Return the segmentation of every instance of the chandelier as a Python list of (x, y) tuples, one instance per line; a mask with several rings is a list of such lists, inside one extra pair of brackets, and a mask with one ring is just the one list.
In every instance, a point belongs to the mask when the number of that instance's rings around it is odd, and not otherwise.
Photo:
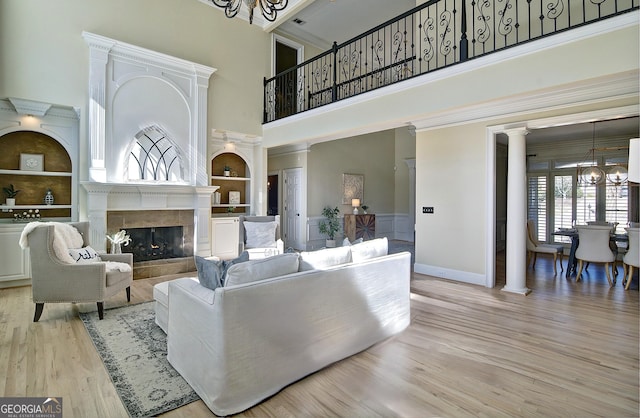
[[(609, 148), (595, 148), (595, 136), (596, 122), (593, 123), (592, 147), (589, 151), (584, 163), (578, 165), (578, 184), (586, 186), (589, 185), (597, 185), (605, 183), (616, 186), (620, 186), (628, 181), (628, 173), (626, 168), (621, 165), (616, 165), (602, 168), (597, 164), (595, 153), (597, 150), (602, 151), (612, 150)], [(617, 150), (620, 148), (613, 148)]]
[(288, 4), (288, 0), (211, 0), (213, 4), (225, 10), (225, 14), (228, 18), (232, 18), (236, 16), (240, 9), (243, 2), (249, 9), (249, 23), (252, 24), (254, 9), (258, 6), (260, 7), (262, 14), (267, 21), (274, 22), (277, 16), (277, 12), (285, 9)]

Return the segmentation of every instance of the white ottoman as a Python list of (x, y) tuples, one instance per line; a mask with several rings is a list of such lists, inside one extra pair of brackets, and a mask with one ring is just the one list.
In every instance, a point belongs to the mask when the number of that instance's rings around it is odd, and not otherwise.
[[(155, 322), (166, 334), (168, 330), (168, 313), (169, 307), (168, 288), (170, 280), (154, 285), (153, 292), (153, 297), (155, 301)], [(192, 277), (188, 279), (198, 282), (198, 277)]]
[(155, 321), (158, 326), (167, 334), (168, 324), (168, 281), (155, 284), (153, 290), (153, 297), (155, 301)]

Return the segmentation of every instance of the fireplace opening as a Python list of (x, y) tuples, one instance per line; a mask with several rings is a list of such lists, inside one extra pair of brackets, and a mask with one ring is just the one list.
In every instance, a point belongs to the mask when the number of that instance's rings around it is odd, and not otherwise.
[(190, 254), (185, 254), (183, 228), (182, 226), (170, 226), (168, 227), (128, 228), (126, 230), (131, 239), (131, 241), (128, 246), (123, 246), (122, 251), (133, 253), (135, 262), (185, 257)]

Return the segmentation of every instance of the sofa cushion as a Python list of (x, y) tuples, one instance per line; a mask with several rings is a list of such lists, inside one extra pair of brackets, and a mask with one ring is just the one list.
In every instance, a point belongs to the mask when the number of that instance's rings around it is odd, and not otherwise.
[(197, 256), (195, 258), (196, 268), (198, 272), (198, 279), (201, 285), (212, 290), (224, 286), (226, 276), (228, 269), (232, 266), (249, 260), (249, 254), (245, 251), (237, 258), (230, 260), (221, 260), (216, 257), (214, 258), (208, 258)]
[(99, 262), (102, 261), (98, 253), (90, 246), (85, 247), (77, 249), (70, 248), (68, 251), (69, 255), (75, 262), (80, 264), (85, 263)]
[(388, 255), (388, 241), (386, 237), (367, 241), (357, 244), (352, 245), (350, 248), (353, 262), (358, 262), (377, 257)]
[(243, 226), (245, 230), (246, 238), (245, 248), (255, 248), (276, 247), (276, 234), (277, 224), (275, 221), (271, 222), (254, 222), (244, 221)]
[(299, 265), (299, 257), (297, 253), (286, 253), (258, 260), (252, 260), (231, 266), (228, 270), (224, 286), (232, 286), (285, 275), (297, 272)]
[(334, 266), (348, 263), (352, 261), (351, 254), (351, 246), (342, 246), (344, 247), (329, 248), (313, 251), (300, 253), (300, 271), (314, 270), (319, 269), (319, 270)]

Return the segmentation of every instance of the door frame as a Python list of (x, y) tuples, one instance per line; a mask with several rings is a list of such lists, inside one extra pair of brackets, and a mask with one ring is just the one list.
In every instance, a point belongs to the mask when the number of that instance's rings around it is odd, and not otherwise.
[(272, 77), (276, 75), (276, 43), (278, 42), (297, 50), (297, 64), (301, 64), (304, 60), (304, 45), (277, 34), (273, 33), (271, 39), (271, 46), (272, 50), (271, 55), (271, 75)]

